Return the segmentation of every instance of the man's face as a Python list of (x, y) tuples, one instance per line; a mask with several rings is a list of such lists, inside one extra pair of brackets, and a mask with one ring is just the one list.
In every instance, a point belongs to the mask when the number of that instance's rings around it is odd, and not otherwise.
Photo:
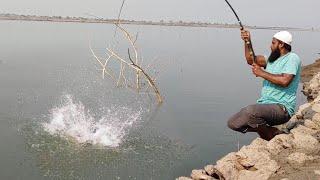
[(280, 53), (280, 47), (279, 47), (281, 43), (276, 39), (274, 38), (273, 37), (271, 45), (270, 49), (271, 47), (271, 52), (269, 57), (268, 60), (269, 62), (273, 62), (279, 58), (281, 54)]

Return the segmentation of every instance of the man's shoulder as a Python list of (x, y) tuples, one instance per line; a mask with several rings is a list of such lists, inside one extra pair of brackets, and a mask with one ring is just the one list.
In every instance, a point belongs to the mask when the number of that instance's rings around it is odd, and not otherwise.
[(288, 56), (289, 58), (298, 62), (301, 62), (300, 57), (295, 53), (294, 52), (290, 52), (290, 54)]

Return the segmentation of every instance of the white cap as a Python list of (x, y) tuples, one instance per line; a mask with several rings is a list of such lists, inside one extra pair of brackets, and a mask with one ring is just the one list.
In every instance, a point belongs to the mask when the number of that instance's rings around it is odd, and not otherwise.
[(289, 45), (291, 45), (292, 41), (292, 37), (291, 33), (290, 33), (287, 31), (281, 31), (277, 33), (273, 36), (273, 37)]

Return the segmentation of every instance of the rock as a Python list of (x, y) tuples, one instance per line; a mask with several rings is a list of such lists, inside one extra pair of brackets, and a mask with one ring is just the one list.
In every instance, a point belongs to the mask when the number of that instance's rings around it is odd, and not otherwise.
[[(256, 163), (258, 159), (256, 156), (257, 154), (255, 153), (259, 153), (259, 155), (265, 155), (262, 157), (268, 156), (269, 154), (269, 153), (265, 147), (258, 146), (254, 143), (247, 146), (243, 146), (237, 153), (236, 151), (237, 160), (239, 161), (246, 162), (246, 164), (251, 164), (249, 165), (254, 166)], [(262, 154), (263, 153), (265, 154)]]
[(214, 178), (206, 174), (205, 170), (201, 169), (202, 170), (192, 170), (191, 177), (192, 179), (197, 180), (214, 180)]
[(267, 147), (268, 151), (272, 154), (275, 155), (286, 149), (294, 147), (293, 146), (293, 136), (290, 134), (282, 134), (278, 135), (268, 142)]
[(176, 178), (176, 180), (193, 180), (191, 178), (187, 177), (178, 177), (180, 178)]
[(303, 124), (304, 120), (298, 119), (293, 119), (295, 120), (291, 120), (286, 123), (281, 127), (283, 128), (277, 128), (282, 131), (283, 131), (288, 134), (289, 134), (292, 129), (296, 127), (300, 124)]
[(217, 163), (214, 167), (221, 173), (226, 180), (233, 180), (238, 179), (239, 172), (239, 168), (243, 168), (237, 161), (238, 157), (237, 159), (236, 153), (233, 152), (226, 155), (226, 156), (221, 159), (217, 161)]
[(320, 130), (320, 126), (314, 122), (308, 119), (304, 121), (304, 125), (308, 128), (312, 129), (313, 130)]
[(317, 139), (311, 135), (302, 133), (298, 131), (297, 132), (293, 132), (294, 140), (293, 138), (294, 147), (300, 151), (301, 152), (303, 152), (307, 154), (311, 154), (315, 153), (315, 154), (319, 152), (320, 150), (319, 143)]
[(215, 170), (214, 165), (208, 165), (204, 167), (204, 169), (209, 176), (212, 176), (215, 172)]
[(261, 138), (257, 138), (253, 140), (250, 145), (251, 147), (260, 148), (265, 148), (268, 142), (268, 141), (265, 140)]
[(312, 116), (312, 121), (315, 123), (320, 126), (320, 113), (317, 113)]
[(293, 116), (297, 118), (295, 119), (299, 119), (299, 120), (303, 119), (303, 116), (298, 114)]
[(314, 170), (314, 172), (316, 175), (320, 175), (320, 170)]
[(218, 179), (221, 180), (223, 180), (224, 179), (223, 174), (216, 169), (214, 165), (208, 165), (204, 167), (205, 170), (208, 175)]
[(319, 87), (320, 85), (319, 84), (320, 74), (316, 74), (310, 81), (303, 84), (303, 89), (302, 91), (304, 95), (306, 95), (308, 100), (311, 101), (315, 99), (319, 94), (318, 95), (319, 91), (320, 87)]
[(320, 132), (318, 132), (318, 133), (313, 135), (314, 138), (318, 140), (319, 143), (320, 141)]
[(312, 110), (318, 113), (320, 113), (320, 104), (316, 104), (312, 105)]
[(289, 180), (289, 178), (283, 178), (280, 180)]
[(320, 101), (320, 96), (318, 96), (314, 99), (313, 103), (319, 103)]
[(309, 85), (309, 88), (313, 90), (316, 90), (319, 86), (319, 80), (318, 79), (314, 79), (314, 81), (313, 79)]
[(306, 161), (312, 160), (316, 159), (311, 156), (307, 156), (306, 154), (298, 152), (296, 152), (291, 154), (287, 157), (287, 159), (289, 163), (290, 164), (296, 166), (302, 166), (304, 165)]
[(303, 87), (302, 91), (305, 96), (307, 96), (308, 101), (311, 101), (315, 99), (318, 95), (318, 91), (316, 91), (314, 87), (313, 88), (314, 84), (310, 87), (311, 83), (307, 82), (308, 83), (304, 83), (303, 86)]
[(267, 171), (262, 170), (258, 171), (252, 171), (244, 170), (240, 172), (238, 180), (268, 180), (273, 174), (266, 170)]
[(305, 134), (312, 135), (316, 134), (318, 131), (319, 130), (314, 130), (305, 126), (301, 125), (298, 125), (297, 127), (291, 130), (292, 135), (293, 134), (297, 133), (301, 133)]
[(311, 105), (311, 103), (306, 103), (302, 105), (301, 105), (298, 110), (295, 114), (295, 115), (299, 115), (302, 116), (302, 113), (305, 109), (310, 107)]
[(312, 111), (312, 106), (310, 106), (308, 107), (303, 110), (302, 111), (301, 113), (303, 117), (303, 119), (312, 119), (312, 118), (316, 113), (313, 109)]
[(239, 158), (239, 163), (245, 168), (242, 170), (240, 170), (238, 177), (240, 179), (267, 179), (271, 177), (280, 167), (275, 160), (271, 159), (271, 153), (268, 151), (266, 145), (265, 147), (257, 146), (250, 144), (252, 145), (246, 146), (245, 146), (238, 152), (236, 154)]

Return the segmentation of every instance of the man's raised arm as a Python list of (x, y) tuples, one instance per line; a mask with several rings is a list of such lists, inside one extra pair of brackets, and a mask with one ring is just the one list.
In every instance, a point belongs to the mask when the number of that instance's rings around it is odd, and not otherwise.
[[(241, 30), (241, 36), (242, 40), (244, 40), (245, 53), (245, 57), (247, 61), (248, 64), (251, 65), (253, 64), (253, 57), (250, 53), (249, 49), (245, 42), (245, 41), (249, 41), (251, 39), (250, 34), (251, 33), (247, 30)], [(266, 62), (267, 62), (264, 56), (260, 55), (257, 55), (256, 58), (256, 63), (260, 66), (265, 68), (266, 66)]]

